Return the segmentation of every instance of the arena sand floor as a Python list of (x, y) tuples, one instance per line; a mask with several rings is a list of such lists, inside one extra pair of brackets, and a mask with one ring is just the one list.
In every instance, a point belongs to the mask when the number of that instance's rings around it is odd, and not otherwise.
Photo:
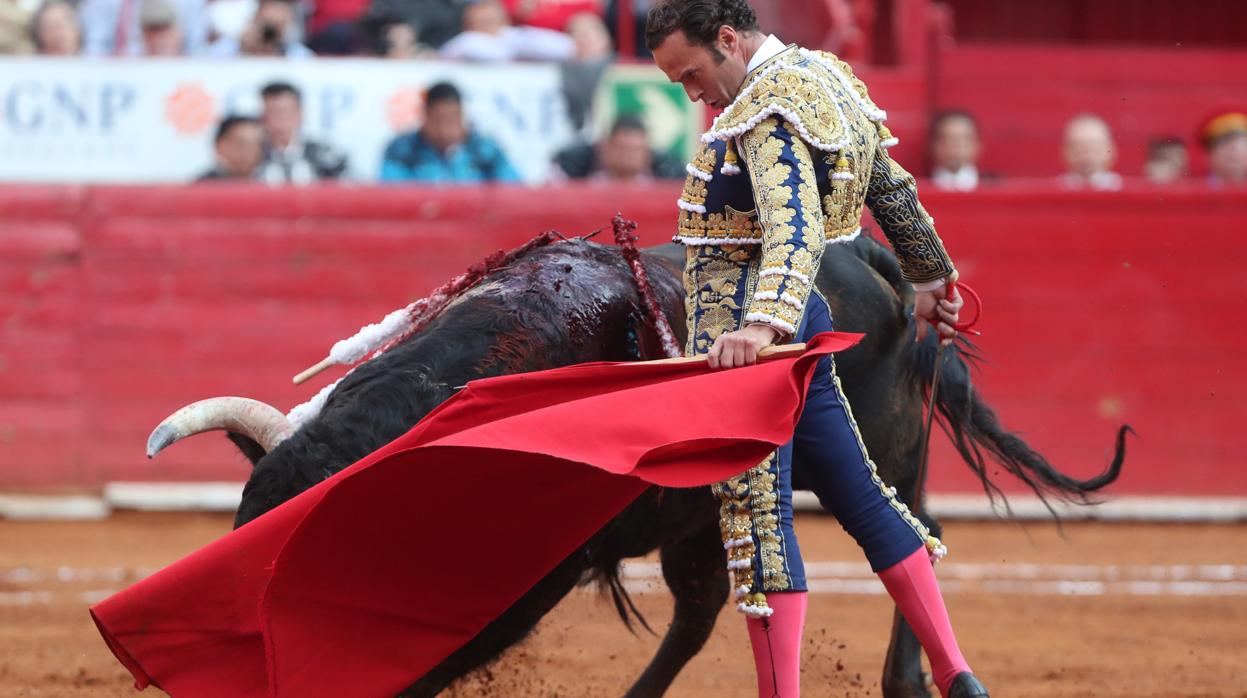
[[(1080, 523), (1066, 525), (1063, 539), (1052, 524), (991, 523), (948, 524), (945, 537), (953, 552), (939, 569), (965, 653), (998, 697), (1247, 698), (1247, 525), (1152, 525)], [(106, 649), (85, 612), (88, 604), (227, 531), (232, 519), (224, 514), (122, 514), (95, 523), (0, 523), (0, 696), (64, 698), (161, 695), (156, 688), (136, 694), (126, 673)], [(797, 530), (811, 566), (812, 594), (802, 687), (805, 696), (879, 696), (878, 678), (891, 621), (891, 606), (847, 536), (829, 518), (801, 514)], [(600, 594), (585, 590), (571, 595), (539, 626), (536, 634), (487, 669), (462, 681), (448, 693), (457, 698), (473, 696), (619, 696), (640, 671), (659, 642), (654, 636), (629, 634)], [(668, 695), (674, 698), (754, 696), (752, 669), (743, 624), (737, 613), (725, 608), (708, 647), (689, 665)], [(663, 628), (672, 606), (650, 559), (628, 567), (627, 582), (654, 628)]]

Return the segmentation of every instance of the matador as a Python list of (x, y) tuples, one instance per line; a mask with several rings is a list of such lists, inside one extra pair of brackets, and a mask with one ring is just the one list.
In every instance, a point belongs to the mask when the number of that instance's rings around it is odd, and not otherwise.
[[(708, 354), (711, 367), (728, 368), (754, 362), (758, 350), (772, 343), (803, 340), (833, 328), (833, 319), (814, 282), (824, 248), (858, 237), (864, 205), (869, 208), (897, 254), (905, 277), (915, 288), (915, 314), (921, 336), (934, 323), (944, 343), (952, 340), (962, 302), (948, 290), (956, 272), (928, 214), (919, 203), (914, 179), (887, 154), (896, 141), (884, 124), (886, 116), (848, 65), (831, 54), (789, 45), (758, 31), (755, 13), (745, 0), (662, 0), (648, 13), (647, 42), (659, 68), (694, 100), (722, 111), (702, 140), (700, 152), (688, 166), (675, 239), (688, 248), (684, 276), (688, 323), (687, 354)], [(957, 698), (988, 695), (959, 650), (931, 563), (945, 550), (878, 475), (862, 441), (829, 356), (815, 374), (793, 440), (753, 469), (714, 488), (721, 501), (721, 526), (738, 607), (746, 616), (761, 696), (798, 697), (801, 637), (807, 602), (807, 581), (792, 522), (792, 466), (795, 458), (813, 492), (855, 540), (925, 648), (941, 695)]]

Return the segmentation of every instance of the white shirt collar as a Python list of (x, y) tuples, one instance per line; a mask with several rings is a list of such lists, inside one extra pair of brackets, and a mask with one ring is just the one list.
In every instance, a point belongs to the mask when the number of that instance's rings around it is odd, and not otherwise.
[(751, 72), (764, 63), (785, 50), (788, 47), (774, 35), (770, 34), (765, 40), (750, 60), (747, 66), (747, 72)]
[(955, 171), (940, 167), (935, 168), (932, 174), (932, 179), (937, 188), (956, 191), (972, 191), (977, 188), (979, 181), (979, 174), (975, 165), (968, 164)]

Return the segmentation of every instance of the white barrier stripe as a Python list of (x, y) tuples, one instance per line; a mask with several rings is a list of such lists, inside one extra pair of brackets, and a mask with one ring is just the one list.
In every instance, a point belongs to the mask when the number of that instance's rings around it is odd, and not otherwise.
[[(1142, 566), (1045, 564), (1037, 563), (963, 563), (943, 562), (936, 569), (941, 582), (948, 580), (978, 581), (983, 580), (1039, 580), (1117, 582), (1247, 582), (1247, 565), (1158, 565)], [(812, 579), (875, 578), (865, 562), (836, 561), (821, 561), (805, 563), (806, 577)], [(622, 577), (626, 579), (648, 579), (661, 577), (661, 568), (658, 562), (629, 562), (623, 566)]]
[[(1108, 581), (1092, 579), (1050, 579), (1041, 577), (1067, 566), (1017, 565), (976, 565), (962, 564), (962, 568), (982, 568), (967, 576), (964, 570), (940, 570), (940, 585), (945, 594), (975, 594), (1042, 596), (1141, 596), (1214, 597), (1247, 596), (1247, 581), (1239, 581), (1244, 571), (1243, 566), (1173, 566), (1162, 569), (1168, 574), (1179, 568), (1208, 571), (1215, 579), (1149, 581), (1145, 580)], [(860, 574), (864, 567), (857, 563), (823, 562), (808, 566), (806, 571), (815, 570), (807, 579), (810, 593), (852, 595), (883, 595), (887, 592), (877, 578)], [(93, 605), (118, 592), (120, 587), (73, 592), (39, 589), (0, 592), (0, 607), (62, 605)], [(624, 566), (624, 588), (631, 594), (668, 594), (659, 567), (652, 562)], [(1012, 572), (1021, 575), (1013, 578), (976, 577), (984, 568), (1015, 568)], [(1231, 569), (1236, 578), (1226, 582), (1221, 575)], [(16, 578), (29, 579), (9, 572), (5, 580)], [(1042, 568), (1032, 576), (1027, 568)], [(836, 576), (833, 571), (848, 572), (843, 576)], [(1155, 568), (1141, 567), (1133, 570), (1149, 570)], [(1098, 570), (1102, 575), (1112, 568)], [(76, 578), (91, 578), (89, 574)]]
[[(1109, 582), (1062, 580), (989, 580), (974, 582), (953, 579), (940, 581), (941, 588), (946, 595), (974, 594), (1043, 596), (1158, 596), (1203, 597), (1247, 596), (1247, 582)], [(885, 595), (886, 591), (879, 579), (856, 578), (852, 579), (819, 578), (806, 580), (810, 593), (853, 595)], [(658, 580), (631, 580), (624, 581), (624, 588), (631, 594), (667, 593), (665, 586)]]
[[(106, 485), (101, 498), (15, 495), (0, 493), (0, 518), (60, 520), (103, 519), (114, 509), (133, 509), (149, 511), (236, 511), (244, 483), (117, 482)], [(1064, 520), (1218, 522), (1247, 522), (1247, 497), (1198, 497), (1122, 496), (1091, 507), (1055, 502), (1054, 506)], [(928, 496), (927, 509), (937, 518), (943, 520), (991, 520), (1006, 517), (1006, 512), (999, 504), (993, 507), (983, 495), (934, 494)], [(1051, 521), (1051, 515), (1037, 498), (1018, 495), (1009, 498), (1013, 519)], [(816, 497), (808, 492), (795, 492), (794, 510), (822, 512)]]
[[(1247, 522), (1247, 497), (1211, 497), (1121, 496), (1092, 506), (1053, 501), (1052, 505), (1062, 519), (1068, 521), (1133, 521), (1230, 523)], [(1051, 521), (1052, 515), (1037, 497), (1023, 495), (1010, 495), (1011, 514), (999, 502), (994, 505), (983, 495), (936, 494), (927, 496), (927, 511), (941, 521), (1005, 519)], [(817, 499), (811, 492), (793, 492), (794, 511), (823, 512)]]
[(39, 591), (0, 592), (0, 607), (13, 606), (41, 606), (57, 604), (68, 605), (80, 604), (86, 606), (93, 605), (119, 592), (119, 589), (101, 589), (72, 593)]
[[(100, 499), (77, 497), (33, 497), (0, 493), (0, 518), (58, 519), (103, 518), (113, 509), (134, 509), (150, 511), (236, 511), (244, 483), (184, 483), (118, 482), (107, 484)], [(1247, 522), (1247, 497), (1200, 497), (1122, 496), (1094, 506), (1053, 503), (1064, 520), (1221, 522)], [(934, 493), (928, 496), (927, 509), (937, 518), (943, 520), (992, 520), (1007, 516), (1001, 505), (992, 506), (982, 494), (963, 495)], [(1013, 519), (1051, 521), (1051, 515), (1037, 498), (1018, 495), (1009, 497)], [(816, 497), (808, 492), (795, 492), (794, 510), (822, 512)]]

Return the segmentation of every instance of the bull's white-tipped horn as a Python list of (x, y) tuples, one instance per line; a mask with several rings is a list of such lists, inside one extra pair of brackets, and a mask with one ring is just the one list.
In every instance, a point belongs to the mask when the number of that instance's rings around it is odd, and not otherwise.
[(172, 443), (196, 434), (216, 430), (222, 430), (246, 436), (260, 445), (267, 454), (294, 432), (294, 428), (281, 411), (262, 402), (242, 397), (217, 397), (196, 402), (180, 409), (164, 420), (153, 432), (147, 441), (147, 455), (150, 459)]

